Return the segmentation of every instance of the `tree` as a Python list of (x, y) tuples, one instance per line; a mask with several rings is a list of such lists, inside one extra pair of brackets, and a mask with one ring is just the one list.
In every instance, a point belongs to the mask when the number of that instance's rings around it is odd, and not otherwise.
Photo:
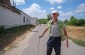
[(68, 22), (67, 18), (66, 20), (65, 18), (64, 23), (67, 24)]
[[(67, 25), (79, 26), (85, 26), (85, 19), (78, 19), (73, 16), (72, 15), (70, 19), (67, 23)], [(66, 21), (67, 20), (63, 21), (66, 22)]]
[(77, 23), (77, 19), (73, 16), (71, 16), (70, 21), (67, 23), (70, 25), (75, 25), (75, 27)]
[(76, 17), (72, 16), (71, 15), (70, 20), (72, 20)]
[(38, 19), (38, 22), (42, 24), (45, 24), (49, 21), (46, 19)]
[(48, 22), (51, 18), (51, 14), (48, 14), (47, 17)]
[(85, 20), (83, 19), (78, 19), (77, 26), (84, 26), (85, 24)]

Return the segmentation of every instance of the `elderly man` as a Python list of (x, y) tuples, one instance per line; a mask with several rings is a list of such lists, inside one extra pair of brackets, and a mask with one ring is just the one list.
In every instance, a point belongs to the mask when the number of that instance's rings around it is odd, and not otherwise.
[[(52, 10), (52, 20), (50, 20), (47, 24), (48, 26), (40, 37), (40, 38), (43, 37), (43, 36), (49, 28), (50, 36), (50, 37), (47, 43), (47, 55), (51, 55), (52, 51), (52, 49), (53, 47), (55, 51), (55, 55), (60, 55), (61, 49), (61, 36), (63, 36), (65, 35), (66, 38), (66, 45), (68, 48), (68, 39), (67, 32), (66, 32), (64, 23), (59, 21), (58, 19), (59, 13), (59, 11), (58, 13), (55, 9), (53, 12)], [(63, 34), (64, 34), (64, 35), (63, 35)]]

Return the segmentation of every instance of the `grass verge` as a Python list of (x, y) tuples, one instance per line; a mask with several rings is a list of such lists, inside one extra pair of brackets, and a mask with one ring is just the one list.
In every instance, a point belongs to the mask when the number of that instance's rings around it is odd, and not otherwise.
[(7, 29), (4, 29), (4, 27), (1, 27), (0, 32), (0, 51), (5, 47), (11, 43), (18, 37), (21, 37), (19, 36), (25, 33), (25, 32), (29, 30), (30, 32), (31, 28), (34, 28), (36, 26), (32, 25), (23, 25), (25, 26), (20, 26)]
[(75, 43), (78, 45), (85, 47), (85, 41), (80, 40), (70, 37), (68, 38), (70, 39)]
[[(75, 44), (85, 47), (85, 41), (79, 40), (75, 38), (69, 37), (67, 38), (71, 39)], [(61, 40), (64, 41), (65, 39), (65, 37), (61, 37)]]

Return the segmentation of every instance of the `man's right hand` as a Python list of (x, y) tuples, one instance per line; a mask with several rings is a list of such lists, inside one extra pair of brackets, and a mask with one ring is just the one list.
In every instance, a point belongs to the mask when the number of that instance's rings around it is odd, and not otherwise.
[(43, 37), (41, 36), (43, 35), (39, 36), (39, 38)]
[(39, 35), (39, 38), (43, 37), (43, 36), (48, 29), (48, 26), (40, 37)]

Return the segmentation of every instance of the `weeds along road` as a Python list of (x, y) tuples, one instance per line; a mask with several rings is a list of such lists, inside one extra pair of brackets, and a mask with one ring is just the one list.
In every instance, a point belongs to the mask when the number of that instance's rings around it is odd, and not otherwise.
[[(39, 37), (42, 33), (44, 29), (45, 31), (46, 26), (42, 24), (41, 26), (39, 25), (30, 33), (29, 34), (27, 33), (26, 37), (20, 42), (19, 43), (15, 45), (16, 46), (11, 49), (7, 51), (3, 54), (1, 55), (37, 55), (38, 52), (39, 54), (40, 55), (46, 55), (46, 44), (49, 37), (48, 31), (44, 36), (44, 38), (43, 36), (40, 40), (39, 49), (39, 53), (38, 50)], [(61, 51), (61, 55), (85, 55), (85, 47), (79, 46), (74, 43), (70, 40), (69, 41), (69, 48), (66, 48), (65, 43), (65, 41), (62, 42)], [(52, 54), (53, 55), (55, 55), (54, 48)]]

